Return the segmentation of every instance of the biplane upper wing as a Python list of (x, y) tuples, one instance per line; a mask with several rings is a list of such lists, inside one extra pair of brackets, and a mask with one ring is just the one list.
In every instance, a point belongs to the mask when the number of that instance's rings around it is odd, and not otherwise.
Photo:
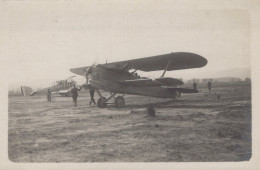
[(88, 66), (84, 67), (74, 68), (70, 69), (71, 72), (78, 75), (85, 76), (85, 75), (89, 69), (90, 68), (93, 66)]
[[(194, 68), (199, 68), (204, 66), (207, 64), (207, 60), (203, 57), (199, 55), (193, 53), (183, 52), (175, 52), (177, 53), (172, 53), (154, 56), (144, 58), (129, 60), (123, 61), (104, 64), (103, 65), (107, 68), (119, 70), (125, 70), (134, 69), (144, 71), (152, 71), (163, 70), (167, 67), (167, 71)], [(86, 66), (88, 67), (83, 67), (70, 69), (70, 71), (76, 74), (81, 75), (85, 75), (88, 70), (91, 66)]]
[(166, 77), (160, 77), (162, 78), (153, 79), (155, 80), (149, 79), (140, 79), (130, 80), (120, 81), (119, 83), (123, 85), (134, 86), (141, 87), (158, 86), (170, 86), (183, 85), (183, 82), (180, 80), (172, 78)]
[(199, 68), (204, 66), (207, 64), (207, 60), (203, 57), (199, 55), (193, 53), (183, 52), (175, 52), (177, 53), (173, 53), (161, 55), (137, 59), (129, 60), (119, 62), (109, 63), (105, 66), (109, 67), (121, 69), (135, 69), (143, 71), (152, 71), (163, 70), (167, 67), (167, 71), (194, 68)]

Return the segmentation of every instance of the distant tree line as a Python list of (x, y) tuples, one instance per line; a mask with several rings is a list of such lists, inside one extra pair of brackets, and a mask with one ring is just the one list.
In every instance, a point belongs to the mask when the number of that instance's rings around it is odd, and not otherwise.
[(21, 90), (19, 89), (12, 89), (8, 91), (8, 96), (22, 96)]
[(209, 81), (213, 83), (220, 83), (227, 82), (225, 83), (241, 82), (251, 82), (251, 79), (249, 78), (245, 78), (243, 81), (241, 78), (233, 77), (225, 77), (221, 78), (212, 78), (198, 79), (194, 78), (187, 81), (186, 82), (186, 83), (191, 84), (195, 81), (198, 84), (207, 84)]

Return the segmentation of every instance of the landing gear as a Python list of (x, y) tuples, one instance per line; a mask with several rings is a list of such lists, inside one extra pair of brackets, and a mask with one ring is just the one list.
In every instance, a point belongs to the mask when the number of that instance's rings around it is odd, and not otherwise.
[(114, 102), (116, 107), (119, 108), (123, 108), (125, 105), (125, 101), (123, 97), (121, 96), (117, 96), (119, 97), (116, 97)]
[[(96, 89), (97, 92), (100, 97), (97, 102), (97, 104), (99, 108), (105, 108), (110, 100), (111, 99), (113, 98), (114, 99), (114, 103), (117, 108), (123, 108), (125, 105), (124, 94), (123, 96), (119, 96), (115, 97), (116, 93), (110, 93), (111, 95), (110, 97), (106, 99), (106, 98), (102, 96), (98, 89)], [(111, 104), (110, 102), (109, 104)]]
[(106, 100), (108, 100), (104, 97), (100, 97), (97, 102), (98, 107), (101, 108), (105, 108), (107, 105)]

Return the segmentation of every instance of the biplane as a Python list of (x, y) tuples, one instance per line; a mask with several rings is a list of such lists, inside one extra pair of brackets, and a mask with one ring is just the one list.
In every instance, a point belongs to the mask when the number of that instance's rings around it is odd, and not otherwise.
[[(198, 90), (194, 89), (182, 88), (181, 85), (185, 84), (180, 80), (175, 78), (169, 77), (165, 77), (166, 71), (179, 70), (183, 69), (198, 68), (205, 66), (207, 64), (207, 60), (203, 57), (199, 55), (193, 53), (183, 52), (172, 53), (143, 58), (110, 63), (94, 65), (83, 67), (69, 69), (72, 73), (83, 76), (86, 76), (87, 82), (81, 86), (86, 88), (93, 87), (95, 88), (100, 98), (99, 98), (97, 103), (98, 107), (102, 108), (106, 107), (109, 102), (113, 97), (114, 103), (116, 107), (121, 108), (125, 106), (125, 100), (124, 98), (125, 94), (148, 96), (160, 98), (170, 98), (174, 99), (182, 93), (198, 93)], [(161, 70), (162, 74), (160, 77), (153, 79), (137, 76), (136, 71), (138, 70), (146, 72), (153, 71), (157, 71)], [(100, 93), (99, 89), (103, 90), (110, 93), (110, 97), (106, 98)], [(118, 94), (123, 94), (121, 95), (115, 96)]]
[(64, 80), (60, 80), (53, 82), (52, 86), (44, 88), (34, 91), (33, 91), (31, 87), (25, 86), (21, 86), (21, 93), (25, 96), (31, 96), (43, 94), (46, 94), (48, 89), (50, 90), (52, 94), (58, 94), (62, 96), (70, 96), (71, 94), (71, 89), (76, 82), (72, 79), (76, 76), (71, 76)]

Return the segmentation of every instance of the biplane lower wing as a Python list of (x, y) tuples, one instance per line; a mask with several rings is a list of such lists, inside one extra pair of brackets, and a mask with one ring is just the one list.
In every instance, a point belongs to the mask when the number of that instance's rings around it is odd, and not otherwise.
[(120, 84), (130, 86), (143, 87), (160, 86), (172, 86), (183, 85), (183, 82), (180, 80), (174, 78), (164, 77), (160, 77), (162, 78), (153, 79), (155, 80), (149, 79), (143, 79), (127, 80), (119, 82)]
[(128, 80), (117, 82), (120, 83), (122, 85), (130, 86), (143, 87), (151, 86), (155, 86), (155, 83), (153, 83), (152, 79), (137, 79), (133, 80)]

